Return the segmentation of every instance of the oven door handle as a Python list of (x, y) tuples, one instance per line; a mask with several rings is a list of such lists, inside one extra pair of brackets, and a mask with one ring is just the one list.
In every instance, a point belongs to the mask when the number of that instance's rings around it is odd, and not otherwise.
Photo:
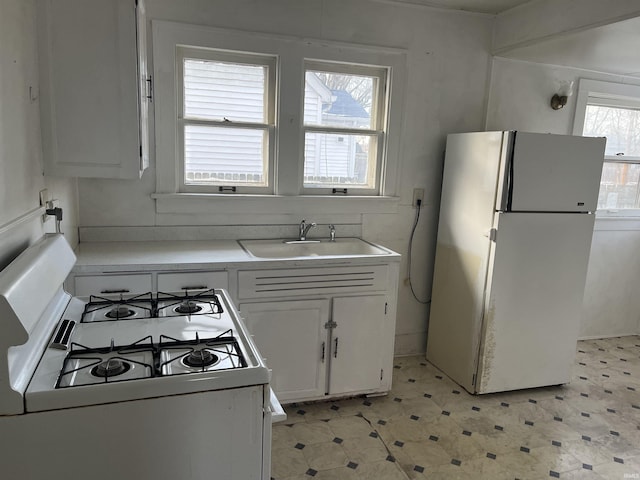
[(270, 394), (269, 409), (271, 413), (271, 422), (276, 423), (284, 421), (287, 419), (287, 415), (280, 403), (274, 392), (272, 388), (270, 388)]

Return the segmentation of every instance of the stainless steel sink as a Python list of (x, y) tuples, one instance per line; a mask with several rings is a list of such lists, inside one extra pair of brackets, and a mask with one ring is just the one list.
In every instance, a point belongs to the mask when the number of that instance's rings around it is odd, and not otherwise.
[(308, 240), (304, 241), (276, 239), (258, 240), (239, 240), (238, 242), (243, 249), (252, 256), (260, 258), (281, 259), (317, 257), (336, 257), (390, 255), (394, 252), (357, 238), (338, 238), (334, 241), (324, 240)]

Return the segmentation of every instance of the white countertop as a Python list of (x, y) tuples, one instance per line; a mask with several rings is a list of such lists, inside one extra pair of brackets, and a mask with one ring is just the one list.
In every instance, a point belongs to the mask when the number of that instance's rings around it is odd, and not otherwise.
[(368, 263), (385, 263), (399, 261), (401, 256), (395, 252), (391, 255), (352, 257), (311, 257), (307, 259), (278, 259), (256, 258), (244, 251), (236, 240), (208, 240), (204, 241), (160, 241), (116, 242), (94, 242), (80, 243), (76, 249), (77, 260), (73, 272), (80, 273), (158, 270), (156, 269), (171, 270), (202, 269), (211, 267), (224, 268), (245, 266), (250, 263), (259, 263), (260, 267), (293, 266), (344, 265)]
[(127, 265), (143, 266), (169, 263), (184, 264), (232, 263), (249, 261), (251, 257), (243, 250), (235, 240), (212, 240), (210, 241), (180, 241), (98, 242), (80, 243), (76, 249), (77, 260), (76, 267), (91, 265), (102, 265), (106, 266)]

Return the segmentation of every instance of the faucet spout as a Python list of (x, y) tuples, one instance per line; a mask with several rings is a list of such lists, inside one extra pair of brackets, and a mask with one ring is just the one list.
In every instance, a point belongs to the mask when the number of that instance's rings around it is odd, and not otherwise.
[(318, 225), (314, 222), (307, 224), (305, 219), (304, 219), (300, 222), (299, 229), (299, 241), (306, 241), (306, 238), (308, 233), (310, 229), (315, 227)]

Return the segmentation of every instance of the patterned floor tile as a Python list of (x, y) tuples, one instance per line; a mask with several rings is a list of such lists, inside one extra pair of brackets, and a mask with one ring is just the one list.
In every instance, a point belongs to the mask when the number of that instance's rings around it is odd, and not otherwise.
[(302, 480), (317, 479), (366, 480), (483, 479), (499, 480), (555, 478), (597, 480), (613, 478), (640, 478), (640, 336), (583, 341), (578, 343), (573, 379), (568, 385), (477, 396), (469, 394), (421, 356), (396, 358), (392, 391), (384, 397), (346, 399), (329, 402), (294, 404), (286, 406), (288, 418), (284, 425), (275, 425), (273, 431), (272, 477), (277, 480)]

